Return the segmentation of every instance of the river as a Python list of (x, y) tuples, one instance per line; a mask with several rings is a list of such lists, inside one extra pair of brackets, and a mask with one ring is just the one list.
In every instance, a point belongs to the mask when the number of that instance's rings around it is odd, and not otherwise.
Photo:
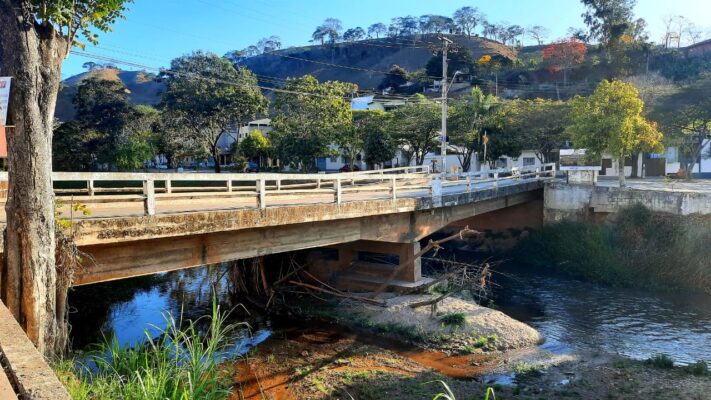
[[(679, 363), (689, 363), (700, 359), (711, 363), (711, 296), (660, 293), (622, 288), (607, 287), (549, 273), (535, 272), (524, 267), (508, 265), (499, 269), (493, 276), (493, 306), (539, 330), (547, 340), (541, 347), (556, 353), (573, 353), (580, 351), (616, 353), (635, 359), (645, 359), (657, 353), (666, 353)], [(114, 337), (123, 345), (130, 345), (145, 339), (144, 329), (159, 329), (165, 325), (164, 314), (169, 311), (176, 316), (195, 317), (209, 313), (212, 296), (210, 289), (215, 281), (222, 307), (232, 308), (224, 283), (220, 281), (221, 269), (201, 268), (165, 274), (153, 279), (140, 278), (123, 282), (76, 288), (70, 295), (72, 335), (74, 349), (81, 349), (106, 337)], [(250, 323), (250, 329), (244, 328), (234, 337), (234, 354), (241, 354), (256, 346), (286, 324), (300, 324), (298, 321), (274, 321), (253, 310), (248, 311), (237, 307), (234, 318)]]

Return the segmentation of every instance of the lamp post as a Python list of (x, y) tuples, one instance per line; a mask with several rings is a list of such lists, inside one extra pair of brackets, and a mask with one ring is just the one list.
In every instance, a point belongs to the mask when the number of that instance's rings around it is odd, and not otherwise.
[(448, 93), (458, 74), (461, 74), (461, 71), (456, 71), (453, 76), (452, 81), (448, 86), (447, 81), (447, 60), (446, 56), (447, 52), (447, 43), (446, 41), (443, 53), (443, 72), (441, 114), (442, 121), (441, 122), (441, 166), (443, 175), (446, 175), (447, 169), (446, 157), (447, 153), (447, 127), (448, 105)]

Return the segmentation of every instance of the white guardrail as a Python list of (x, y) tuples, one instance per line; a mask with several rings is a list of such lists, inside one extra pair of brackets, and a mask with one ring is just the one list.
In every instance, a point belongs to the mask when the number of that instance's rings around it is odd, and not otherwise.
[[(341, 204), (345, 193), (388, 194), (392, 200), (396, 200), (400, 191), (427, 190), (431, 197), (441, 196), (441, 190), (445, 187), (466, 185), (466, 192), (470, 192), (475, 184), (491, 183), (495, 187), (502, 181), (521, 179), (547, 179), (555, 176), (555, 164), (544, 164), (540, 168), (485, 171), (445, 175), (432, 173), (429, 166), (403, 167), (379, 170), (325, 174), (255, 173), (130, 173), (108, 172), (53, 172), (54, 189), (58, 199), (63, 202), (102, 203), (143, 202), (145, 215), (156, 215), (156, 201), (186, 199), (240, 197), (256, 199), (256, 207), (266, 209), (268, 196), (282, 196), (333, 195), (333, 203)], [(7, 172), (0, 172), (0, 182), (6, 182), (9, 178)]]

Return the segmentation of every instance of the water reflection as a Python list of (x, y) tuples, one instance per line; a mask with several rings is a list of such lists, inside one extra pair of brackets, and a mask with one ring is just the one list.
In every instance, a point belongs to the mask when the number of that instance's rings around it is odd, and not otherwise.
[(558, 352), (570, 352), (578, 349), (613, 352), (637, 359), (646, 359), (657, 353), (666, 353), (682, 364), (702, 359), (711, 363), (711, 296), (660, 293), (622, 288), (612, 288), (571, 279), (566, 277), (536, 273), (521, 267), (508, 266), (505, 275), (498, 275), (496, 281), (499, 286), (494, 289), (495, 303), (505, 312), (537, 328), (546, 338), (545, 348)]

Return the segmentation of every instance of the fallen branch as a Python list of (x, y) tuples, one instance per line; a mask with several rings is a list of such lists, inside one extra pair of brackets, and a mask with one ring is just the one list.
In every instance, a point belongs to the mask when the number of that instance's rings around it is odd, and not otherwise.
[(462, 239), (466, 236), (474, 235), (479, 233), (478, 231), (472, 230), (467, 226), (459, 232), (448, 237), (435, 241), (430, 240), (428, 244), (412, 257), (404, 261), (396, 268), (392, 272), (388, 277), (369, 297), (372, 299), (387, 289), (395, 278), (407, 267), (412, 265), (419, 258), (430, 251), (434, 249), (436, 254), (437, 251), (442, 248), (441, 245), (455, 239)]
[(336, 292), (306, 283), (295, 281), (291, 281), (288, 283), (299, 286), (319, 292), (332, 295), (338, 297), (350, 299), (366, 303), (383, 307), (388, 305), (384, 302), (374, 300), (367, 298)]

